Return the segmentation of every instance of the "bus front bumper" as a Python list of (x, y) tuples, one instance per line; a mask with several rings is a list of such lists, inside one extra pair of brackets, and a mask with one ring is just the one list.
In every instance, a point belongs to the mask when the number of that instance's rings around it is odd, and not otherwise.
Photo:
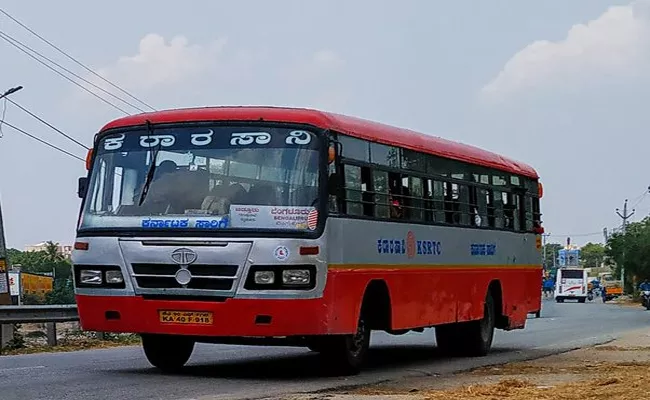
[(76, 298), (82, 329), (90, 331), (120, 333), (140, 333), (222, 337), (240, 337), (244, 336), (265, 337), (318, 335), (336, 333), (330, 331), (328, 321), (328, 307), (323, 299), (228, 299), (222, 302), (194, 301), (146, 300), (138, 296), (99, 296), (77, 295)]

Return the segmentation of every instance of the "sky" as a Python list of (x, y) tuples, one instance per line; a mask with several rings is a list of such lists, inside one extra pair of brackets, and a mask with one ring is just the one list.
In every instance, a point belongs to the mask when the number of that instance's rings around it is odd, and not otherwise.
[[(633, 221), (650, 214), (650, 196), (645, 196), (650, 180), (647, 174), (650, 114), (650, 0), (626, 1), (602, 0), (492, 0), (488, 2), (453, 0), (296, 0), (252, 1), (195, 0), (184, 4), (169, 0), (92, 2), (68, 0), (38, 4), (19, 0), (3, 0), (0, 8), (104, 77), (157, 109), (214, 105), (277, 105), (311, 107), (370, 119), (482, 147), (532, 165), (539, 173), (545, 190), (542, 205), (544, 225), (551, 241), (564, 242), (569, 235), (573, 244), (603, 241), (602, 229), (621, 225), (616, 211), (627, 197), (636, 210)], [(50, 148), (4, 125), (0, 142), (0, 194), (8, 246), (18, 248), (48, 240), (73, 243), (80, 201), (76, 194), (78, 176), (85, 175), (84, 163)], [(0, 39), (0, 92), (19, 84), (25, 88), (10, 98), (89, 147), (94, 135), (106, 122), (124, 115)], [(24, 43), (101, 88), (121, 97), (127, 97), (50, 47), (0, 13), (0, 32)], [(84, 158), (86, 151), (8, 102), (5, 121)], [(86, 84), (90, 89), (132, 114), (138, 111)]]

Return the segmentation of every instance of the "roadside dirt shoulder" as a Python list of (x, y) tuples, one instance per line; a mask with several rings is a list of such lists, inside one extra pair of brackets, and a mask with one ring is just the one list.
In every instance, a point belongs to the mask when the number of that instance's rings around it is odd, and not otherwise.
[(399, 382), (365, 387), (347, 392), (284, 397), (288, 400), (367, 400), (376, 399), (397, 400), (444, 399), (467, 400), (508, 399), (512, 400), (549, 399), (583, 400), (596, 397), (618, 400), (646, 397), (650, 378), (650, 328), (632, 332), (608, 344), (586, 348), (535, 360), (482, 368), (457, 374), (445, 376), (406, 379)]

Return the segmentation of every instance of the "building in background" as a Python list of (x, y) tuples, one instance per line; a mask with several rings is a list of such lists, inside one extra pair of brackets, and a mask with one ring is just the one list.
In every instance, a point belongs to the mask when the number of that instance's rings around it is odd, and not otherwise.
[[(48, 246), (47, 242), (44, 242), (33, 245), (25, 246), (24, 251), (26, 252), (30, 252), (47, 251)], [(73, 247), (68, 245), (58, 245), (57, 248), (58, 253), (62, 255), (67, 258), (71, 257)]]

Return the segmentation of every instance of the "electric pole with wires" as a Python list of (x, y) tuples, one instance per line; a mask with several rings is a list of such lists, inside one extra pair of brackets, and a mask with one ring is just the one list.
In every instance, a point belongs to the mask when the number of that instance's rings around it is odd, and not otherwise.
[[(622, 214), (617, 207), (616, 212), (620, 218), (621, 217), (623, 221), (622, 226), (622, 230), (624, 236), (627, 230), (628, 219), (635, 214), (635, 209), (628, 213), (627, 203), (628, 205), (628, 199), (625, 199)], [(623, 294), (625, 294), (625, 267), (624, 263), (625, 257), (625, 253), (623, 253), (623, 262), (621, 266), (621, 278), (623, 289)]]
[[(2, 214), (2, 208), (0, 203), (0, 305), (8, 305), (12, 304), (10, 291), (7, 256), (7, 252), (4, 229)], [(22, 86), (17, 86), (6, 91), (0, 95), (0, 100), (22, 89)]]

